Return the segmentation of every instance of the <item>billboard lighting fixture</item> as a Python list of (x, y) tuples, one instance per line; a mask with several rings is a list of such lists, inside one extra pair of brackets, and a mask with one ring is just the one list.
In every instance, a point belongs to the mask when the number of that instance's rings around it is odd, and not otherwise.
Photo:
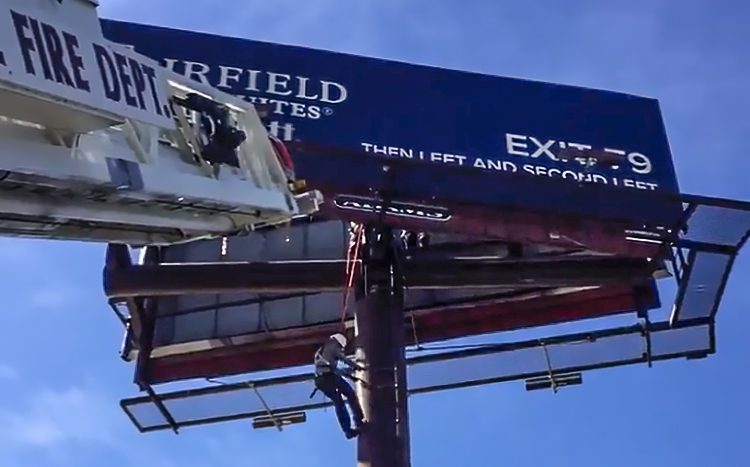
[(305, 412), (295, 412), (273, 416), (267, 415), (254, 418), (252, 422), (253, 429), (276, 428), (281, 431), (282, 427), (295, 424), (305, 423), (307, 420)]
[[(253, 427), (256, 429), (274, 427), (280, 432), (283, 431), (283, 427), (290, 424), (303, 423), (306, 421), (306, 414), (303, 412), (298, 412), (282, 414), (275, 414), (261, 394), (258, 388), (253, 382), (250, 381), (243, 384), (253, 390), (266, 411), (266, 415), (253, 419)], [(228, 383), (211, 378), (206, 378), (206, 381), (215, 384), (227, 387)]]
[(526, 380), (525, 385), (527, 391), (546, 389), (552, 389), (556, 393), (558, 388), (575, 385), (582, 385), (582, 373), (572, 373), (570, 374), (546, 376), (528, 379)]
[(548, 373), (546, 376), (527, 379), (525, 385), (527, 391), (543, 389), (552, 389), (553, 393), (557, 393), (560, 387), (582, 384), (582, 373), (572, 373), (560, 375), (555, 375), (550, 358), (546, 343), (540, 340), (540, 345), (543, 351)]

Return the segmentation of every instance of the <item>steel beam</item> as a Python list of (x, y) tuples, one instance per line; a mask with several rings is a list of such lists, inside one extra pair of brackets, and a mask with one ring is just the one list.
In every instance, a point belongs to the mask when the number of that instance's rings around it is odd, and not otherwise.
[(621, 285), (625, 283), (638, 283), (651, 277), (656, 264), (644, 258), (602, 257), (567, 258), (519, 260), (468, 258), (408, 260), (404, 262), (404, 274), (408, 288), (416, 289), (473, 288), (506, 286), (569, 287), (600, 285)]
[(210, 263), (143, 265), (138, 265), (125, 269), (109, 268), (105, 270), (104, 291), (108, 298), (120, 298), (136, 296), (158, 296), (252, 292), (259, 293), (294, 293), (332, 291), (338, 291), (344, 289), (345, 261), (332, 261), (261, 262), (253, 263)]
[[(346, 265), (345, 260), (321, 261), (237, 262), (125, 265), (117, 263), (108, 264), (104, 272), (104, 290), (108, 298), (145, 297), (192, 294), (214, 294), (252, 292), (259, 293), (308, 293), (343, 290)], [(509, 286), (572, 287), (630, 283), (634, 285), (649, 280), (655, 264), (643, 258), (591, 257), (572, 259), (519, 260), (513, 261), (476, 258), (465, 259), (407, 260), (403, 262), (403, 274), (406, 286), (413, 289), (475, 288)], [(381, 273), (372, 269), (374, 275)]]

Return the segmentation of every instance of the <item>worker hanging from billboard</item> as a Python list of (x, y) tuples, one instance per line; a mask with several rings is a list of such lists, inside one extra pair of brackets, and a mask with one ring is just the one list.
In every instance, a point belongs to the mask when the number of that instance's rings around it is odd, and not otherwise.
[[(347, 439), (352, 439), (359, 434), (365, 423), (363, 411), (356, 394), (354, 390), (344, 378), (344, 375), (352, 377), (348, 370), (364, 370), (364, 368), (354, 361), (346, 357), (344, 352), (347, 342), (346, 336), (339, 333), (331, 336), (316, 352), (314, 357), (315, 377), (314, 381), (316, 390), (312, 394), (319, 390), (334, 403), (337, 418)], [(339, 362), (347, 366), (347, 370), (342, 371), (339, 367)], [(353, 426), (349, 411), (355, 420)]]

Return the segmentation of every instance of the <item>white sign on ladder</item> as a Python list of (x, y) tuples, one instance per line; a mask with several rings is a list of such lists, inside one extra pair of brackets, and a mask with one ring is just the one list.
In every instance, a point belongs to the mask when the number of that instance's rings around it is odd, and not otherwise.
[(111, 44), (103, 38), (95, 8), (88, 1), (74, 0), (59, 3), (48, 0), (1, 0), (5, 8), (0, 13), (0, 77), (5, 87), (16, 86), (16, 91), (41, 95), (104, 114), (112, 114), (167, 129), (174, 127), (165, 87), (164, 69), (155, 62), (124, 47)]

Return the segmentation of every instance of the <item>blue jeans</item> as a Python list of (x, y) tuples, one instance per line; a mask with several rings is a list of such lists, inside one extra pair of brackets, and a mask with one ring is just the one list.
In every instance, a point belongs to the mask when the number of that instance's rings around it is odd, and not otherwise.
[(345, 379), (331, 371), (315, 377), (315, 386), (329, 399), (333, 402), (338, 420), (344, 433), (350, 433), (352, 430), (349, 413), (346, 406), (348, 404), (354, 418), (355, 424), (354, 429), (359, 428), (363, 421), (364, 415), (355, 392)]

